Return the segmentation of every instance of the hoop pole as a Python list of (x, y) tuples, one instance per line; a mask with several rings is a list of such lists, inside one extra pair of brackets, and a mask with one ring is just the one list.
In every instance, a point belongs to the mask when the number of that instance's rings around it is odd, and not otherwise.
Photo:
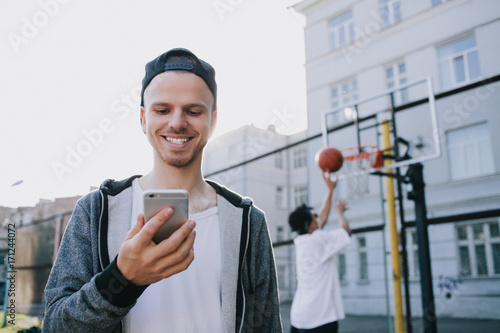
[[(401, 271), (398, 238), (398, 233), (396, 223), (396, 214), (395, 203), (394, 184), (393, 177), (386, 177), (386, 182), (387, 192), (386, 197), (388, 218), (391, 243), (391, 252), (393, 275), (394, 307), (394, 327), (396, 333), (405, 333), (404, 324), (401, 285)], [(391, 149), (390, 132), (389, 121), (383, 120), (382, 129), (384, 151)], [(392, 161), (386, 159), (383, 164), (387, 165)], [(393, 173), (392, 169), (387, 169), (385, 173)]]

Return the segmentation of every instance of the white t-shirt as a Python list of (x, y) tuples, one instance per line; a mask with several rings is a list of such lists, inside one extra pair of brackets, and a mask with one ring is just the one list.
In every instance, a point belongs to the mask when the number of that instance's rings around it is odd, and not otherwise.
[[(217, 206), (196, 214), (189, 215), (189, 219), (196, 221), (196, 237), (194, 245), (195, 258), (188, 269), (151, 285), (145, 290), (129, 313), (128, 320), (129, 332), (163, 332), (204, 333), (221, 332), (222, 328), (221, 313), (221, 263), (218, 212)], [(133, 189), (132, 226), (136, 223), (138, 214), (143, 213), (142, 190), (136, 178), (132, 185)]]
[(333, 256), (350, 244), (350, 236), (343, 228), (329, 231), (317, 229), (311, 234), (306, 234), (296, 237), (294, 241), (296, 254), (296, 266), (298, 283), (291, 309), (291, 323), (295, 328), (310, 329), (345, 318), (342, 302), (337, 266)]

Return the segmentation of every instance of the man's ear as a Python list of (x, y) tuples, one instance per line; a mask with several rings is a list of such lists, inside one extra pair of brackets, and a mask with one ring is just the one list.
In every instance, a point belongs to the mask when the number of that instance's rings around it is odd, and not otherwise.
[(145, 114), (145, 110), (144, 106), (141, 106), (140, 113), (140, 120), (142, 129), (144, 133), (145, 135), (146, 133), (146, 123)]

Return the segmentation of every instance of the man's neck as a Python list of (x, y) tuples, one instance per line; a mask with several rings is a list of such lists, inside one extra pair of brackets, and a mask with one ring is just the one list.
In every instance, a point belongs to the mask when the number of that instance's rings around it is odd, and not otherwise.
[(189, 195), (189, 213), (192, 214), (202, 211), (217, 205), (215, 190), (204, 180), (201, 170), (201, 166), (195, 162), (188, 166), (180, 168), (167, 165), (163, 163), (157, 163), (155, 160), (155, 165), (151, 171), (138, 180), (143, 190), (152, 189), (183, 189), (187, 191)]

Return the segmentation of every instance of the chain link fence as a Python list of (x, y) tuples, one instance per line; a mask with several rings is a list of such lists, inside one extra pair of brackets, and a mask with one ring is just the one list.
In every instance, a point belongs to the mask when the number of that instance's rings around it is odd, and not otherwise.
[[(429, 220), (429, 237), (435, 310), (438, 332), (466, 332), (470, 331), (497, 332), (500, 327), (500, 211), (488, 211)], [(346, 331), (363, 321), (376, 324), (372, 332), (393, 332), (394, 300), (391, 257), (388, 251), (389, 243), (385, 239), (386, 230), (382, 225), (369, 228), (353, 229), (352, 243), (340, 254), (336, 257), (341, 284), (343, 304), (347, 319), (341, 323)], [(408, 296), (402, 287), (406, 332), (424, 332), (417, 239), (415, 223), (409, 222), (404, 230), (407, 238), (406, 245), (407, 267), (402, 276), (402, 283), (408, 283)], [(289, 311), (295, 285), (295, 280), (291, 283), (284, 283), (284, 287), (280, 286), (280, 293), (287, 296), (281, 298), (285, 304), (282, 311), (285, 327), (289, 327)], [(289, 267), (295, 265), (293, 241), (275, 242), (275, 251), (288, 251), (291, 255), (289, 264), (282, 267)], [(284, 269), (278, 269), (279, 281), (285, 281), (287, 277)], [(351, 323), (350, 318), (355, 318), (359, 323)], [(470, 217), (489, 215), (484, 218), (472, 218)], [(290, 275), (294, 275), (294, 267)]]
[[(474, 214), (450, 217), (443, 219), (430, 220), (429, 231), (429, 237), (433, 283), (434, 299), (438, 328), (442, 319), (446, 321), (452, 318), (468, 320), (468, 321), (495, 320), (500, 328), (500, 241), (499, 224), (500, 218), (497, 212), (492, 212), (489, 217), (479, 218), (471, 218)], [(411, 311), (413, 332), (423, 332), (421, 295), (418, 264), (418, 251), (415, 227), (408, 227), (406, 231), (408, 241), (407, 245)]]

